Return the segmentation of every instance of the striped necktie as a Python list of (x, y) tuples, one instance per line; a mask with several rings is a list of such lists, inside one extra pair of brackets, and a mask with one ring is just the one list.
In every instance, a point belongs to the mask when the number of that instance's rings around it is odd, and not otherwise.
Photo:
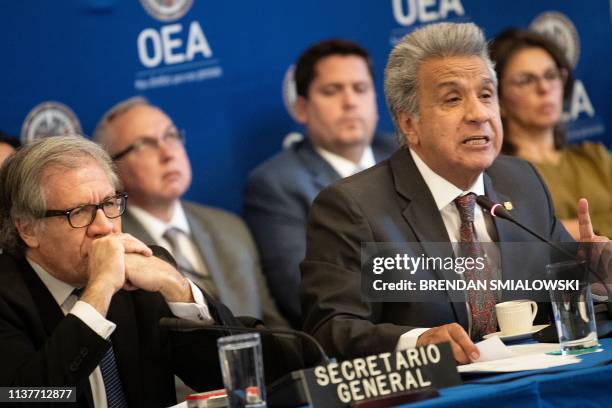
[[(99, 364), (104, 384), (108, 408), (127, 408), (128, 406), (120, 379), (112, 344), (109, 338), (110, 347), (104, 355)], [(80, 298), (84, 290), (83, 288), (73, 289), (73, 294)]]
[(112, 341), (110, 347), (101, 360), (100, 365), (106, 393), (107, 404), (109, 408), (127, 408), (128, 406), (120, 379), (112, 344)]
[[(484, 268), (480, 269), (476, 268), (468, 269), (464, 272), (464, 278), (468, 281), (479, 281), (484, 280), (490, 282), (492, 277), (490, 267), (486, 260), (484, 251), (481, 244), (478, 240), (474, 225), (474, 213), (476, 198), (475, 194), (469, 193), (454, 200), (459, 212), (461, 221), (460, 231), (461, 249), (467, 253), (463, 254), (474, 259), (478, 257), (485, 259)], [(497, 328), (497, 324), (494, 312), (496, 301), (494, 293), (489, 290), (478, 290), (468, 289), (467, 296), (472, 319), (471, 332), (471, 338), (474, 340), (480, 340), (483, 335), (495, 332)]]
[(204, 271), (197, 271), (181, 250), (179, 244), (179, 238), (180, 234), (185, 234), (183, 231), (175, 227), (169, 227), (163, 235), (163, 238), (167, 240), (170, 245), (178, 268), (181, 273), (188, 276), (199, 285), (210, 295), (218, 299), (218, 295), (217, 290), (210, 276)]

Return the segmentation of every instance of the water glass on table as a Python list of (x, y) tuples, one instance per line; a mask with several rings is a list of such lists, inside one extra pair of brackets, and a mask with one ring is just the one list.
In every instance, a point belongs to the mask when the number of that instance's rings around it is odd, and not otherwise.
[(229, 401), (230, 407), (235, 408), (239, 407), (258, 408), (266, 407), (265, 398), (265, 387), (261, 341), (259, 333), (247, 333), (219, 338), (217, 342), (223, 379)]
[(598, 341), (592, 296), (590, 286), (588, 270), (584, 261), (571, 260), (552, 264), (546, 266), (547, 278), (557, 280), (578, 281), (578, 287), (574, 289), (563, 290), (553, 289), (549, 291), (562, 354), (578, 354), (589, 351), (598, 345)]

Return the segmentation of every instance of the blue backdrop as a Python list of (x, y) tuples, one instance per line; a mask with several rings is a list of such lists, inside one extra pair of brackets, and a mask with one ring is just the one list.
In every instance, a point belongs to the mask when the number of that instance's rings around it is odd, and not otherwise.
[(257, 1), (163, 0), (79, 0), (45, 1), (23, 0), (15, 2), (3, 1), (0, 16), (1, 44), (0, 129), (28, 138), (37, 131), (62, 128), (67, 117), (60, 108), (30, 116), (24, 129), (24, 121), (33, 108), (46, 101), (60, 102), (73, 111), (86, 134), (90, 134), (100, 116), (117, 101), (136, 94), (144, 95), (167, 111), (177, 124), (187, 132), (187, 147), (194, 170), (194, 182), (188, 194), (190, 199), (240, 212), (242, 182), (252, 168), (281, 149), (282, 140), (288, 133), (301, 130), (288, 113), (285, 103), (284, 79), (288, 69), (302, 50), (315, 41), (330, 37), (347, 37), (364, 45), (371, 53), (375, 63), (381, 131), (392, 132), (392, 127), (382, 95), (382, 72), (392, 44), (404, 34), (423, 24), (439, 21), (473, 21), (483, 27), (489, 39), (508, 26), (533, 27), (553, 34), (563, 45), (569, 57), (575, 61), (577, 82), (573, 102), (567, 113), (570, 140), (596, 140), (612, 146), (612, 112), (610, 66), (612, 62), (610, 0), (537, 0), (490, 1), (480, 0), (279, 0)]

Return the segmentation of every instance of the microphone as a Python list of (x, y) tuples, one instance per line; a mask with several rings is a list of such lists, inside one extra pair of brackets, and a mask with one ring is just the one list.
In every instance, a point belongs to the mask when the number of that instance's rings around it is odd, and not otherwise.
[[(477, 203), (483, 208), (490, 212), (493, 217), (499, 217), (507, 220), (513, 223), (523, 230), (542, 241), (571, 259), (577, 261), (583, 260), (560, 246), (556, 243), (551, 241), (529, 228), (512, 217), (512, 216), (501, 204), (493, 202), (488, 197), (481, 195), (476, 198)], [(604, 286), (607, 290), (609, 299), (612, 299), (603, 278), (587, 264), (586, 266), (587, 270), (595, 276)]]
[(325, 364), (329, 364), (331, 361), (318, 341), (308, 334), (301, 331), (290, 329), (278, 329), (256, 328), (222, 325), (216, 325), (213, 319), (202, 321), (202, 322), (185, 319), (169, 317), (162, 317), (159, 321), (160, 327), (174, 331), (181, 331), (204, 330), (246, 333), (259, 333), (271, 335), (284, 335), (304, 339), (308, 343), (315, 346), (322, 360)]
[[(499, 203), (494, 202), (484, 195), (481, 195), (476, 197), (476, 202), (484, 209), (488, 211), (494, 217), (498, 217), (509, 221), (538, 239), (573, 260), (582, 261), (576, 256), (555, 243), (542, 236), (518, 221)], [(586, 265), (587, 271), (593, 274), (602, 284), (607, 293), (608, 301), (607, 306), (608, 312), (608, 316), (612, 316), (612, 303), (609, 302), (612, 300), (612, 294), (605, 281), (600, 274), (593, 270), (587, 263)], [(598, 328), (598, 336), (601, 338), (609, 334), (612, 330), (612, 326), (605, 325), (600, 325)], [(551, 336), (542, 340), (540, 341), (550, 341)], [(545, 328), (542, 332), (546, 330)]]
[(558, 251), (574, 260), (578, 260), (575, 255), (574, 255), (560, 246), (544, 237), (513, 218), (511, 214), (504, 208), (502, 204), (493, 202), (487, 197), (483, 195), (480, 195), (475, 198), (478, 205), (489, 212), (494, 217), (498, 217), (509, 221), (516, 225), (523, 230), (527, 232), (541, 241), (546, 243)]

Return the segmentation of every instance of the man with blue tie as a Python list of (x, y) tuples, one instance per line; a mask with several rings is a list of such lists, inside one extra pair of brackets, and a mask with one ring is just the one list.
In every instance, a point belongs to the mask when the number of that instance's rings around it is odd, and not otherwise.
[(175, 404), (174, 373), (195, 389), (204, 390), (222, 387), (215, 337), (204, 332), (175, 333), (159, 329), (160, 317), (177, 317), (198, 321), (213, 319), (219, 323), (236, 324), (230, 312), (179, 273), (166, 252), (160, 248), (150, 248), (132, 236), (121, 232), (121, 219), (129, 197), (118, 189), (118, 181), (108, 155), (96, 144), (78, 136), (60, 136), (42, 139), (23, 148), (7, 160), (0, 173), (0, 245), (5, 251), (0, 260), (0, 386), (43, 386), (76, 387), (76, 402), (82, 407), (168, 406)]

